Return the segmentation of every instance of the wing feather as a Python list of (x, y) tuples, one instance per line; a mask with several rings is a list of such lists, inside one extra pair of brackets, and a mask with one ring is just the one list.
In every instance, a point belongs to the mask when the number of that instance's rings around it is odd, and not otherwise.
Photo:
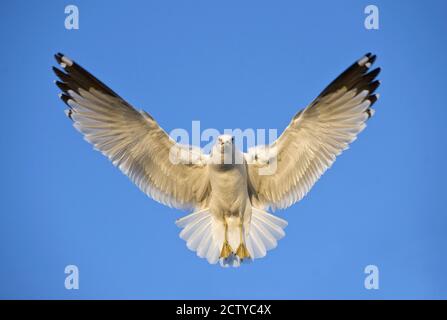
[(73, 120), (75, 128), (83, 134), (85, 139), (106, 156), (144, 192), (157, 201), (166, 205), (182, 209), (196, 208), (205, 206), (208, 199), (210, 188), (206, 163), (207, 159), (198, 149), (178, 144), (168, 135), (148, 113), (135, 109), (113, 91), (75, 62), (60, 53), (54, 57), (63, 69), (53, 68), (60, 81), (56, 81), (56, 85), (62, 90), (61, 98), (68, 106), (67, 115)]
[[(289, 125), (283, 133), (275, 142), (268, 146), (258, 146), (250, 149), (246, 155), (248, 166), (250, 191), (252, 202), (260, 206), (269, 207), (273, 210), (285, 208), (302, 199), (320, 177), (333, 163), (338, 155), (348, 148), (358, 135), (366, 126), (366, 121), (375, 113), (371, 107), (377, 100), (378, 96), (374, 93), (381, 83), (375, 79), (380, 74), (380, 68), (369, 71), (377, 56), (368, 53), (348, 68), (327, 87), (321, 93), (310, 105), (296, 114)], [(267, 166), (276, 169), (271, 172), (261, 173)]]

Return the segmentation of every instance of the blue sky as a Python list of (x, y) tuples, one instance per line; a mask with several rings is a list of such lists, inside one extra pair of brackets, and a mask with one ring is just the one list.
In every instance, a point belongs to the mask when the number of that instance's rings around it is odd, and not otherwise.
[[(0, 298), (61, 298), (65, 299), (130, 298), (329, 298), (382, 299), (401, 298), (447, 298), (447, 221), (445, 205), (447, 110), (444, 97), (446, 66), (446, 1), (194, 1), (131, 1), (116, 3), (101, 1), (14, 1), (2, 3), (0, 26), (1, 51), (0, 84), (2, 91), (1, 125), (0, 278)], [(238, 269), (223, 269), (196, 257), (179, 237), (174, 221), (186, 213), (156, 203), (141, 192), (73, 129), (63, 113), (64, 105), (58, 98), (51, 67), (54, 63), (53, 53), (64, 52), (92, 72), (135, 106), (146, 109), (167, 131), (177, 128), (191, 129), (191, 120), (200, 120), (202, 128), (285, 128), (292, 116), (309, 102), (336, 76), (364, 53), (371, 51), (378, 55), (377, 65), (382, 67), (381, 99), (376, 105), (377, 113), (361, 136), (322, 178), (303, 201), (277, 214), (289, 221), (284, 240), (264, 258)], [(380, 30), (364, 29), (364, 7), (372, 2), (380, 9)], [(80, 290), (64, 289), (64, 267), (70, 264), (78, 265), (80, 272)], [(378, 265), (380, 272), (380, 290), (364, 289), (364, 267), (371, 264)], [(64, 7), (75, 3), (80, 11), (80, 30), (65, 30)]]

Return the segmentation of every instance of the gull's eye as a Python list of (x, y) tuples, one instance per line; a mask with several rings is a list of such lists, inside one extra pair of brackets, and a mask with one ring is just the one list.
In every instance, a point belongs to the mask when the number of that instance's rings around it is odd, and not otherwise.
[(234, 142), (234, 137), (233, 138), (232, 136), (231, 141)]

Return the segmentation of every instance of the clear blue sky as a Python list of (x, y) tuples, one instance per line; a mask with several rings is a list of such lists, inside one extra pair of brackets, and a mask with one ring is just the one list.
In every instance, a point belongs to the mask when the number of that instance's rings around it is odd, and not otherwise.
[[(447, 113), (445, 100), (447, 65), (446, 61), (447, 5), (445, 1), (194, 1), (127, 1), (122, 3), (101, 1), (12, 1), (2, 3), (0, 26), (0, 85), (2, 93), (1, 111), (0, 298), (360, 298), (447, 298), (447, 212), (445, 204)], [(361, 136), (322, 178), (303, 201), (277, 214), (289, 221), (286, 236), (267, 257), (238, 269), (223, 269), (196, 257), (179, 237), (174, 221), (186, 213), (156, 203), (141, 192), (105, 158), (86, 143), (65, 117), (52, 72), (53, 54), (59, 51), (66, 53), (101, 79), (135, 106), (146, 109), (167, 130), (191, 127), (191, 120), (200, 120), (203, 128), (285, 128), (294, 113), (313, 99), (332, 79), (363, 54), (370, 51), (378, 54), (377, 65), (382, 66), (380, 99), (376, 106), (377, 113)], [(371, 2), (380, 8), (380, 31), (368, 31), (363, 27), (364, 9)], [(73, 263), (80, 268), (80, 290), (70, 292), (64, 288), (64, 267)], [(364, 267), (371, 263), (380, 268), (380, 290), (370, 291), (364, 288)], [(80, 30), (64, 29), (65, 4), (77, 4), (80, 11)]]

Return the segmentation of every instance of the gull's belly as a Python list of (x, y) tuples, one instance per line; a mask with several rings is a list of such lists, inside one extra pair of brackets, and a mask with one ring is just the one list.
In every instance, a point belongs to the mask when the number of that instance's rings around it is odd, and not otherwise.
[(247, 186), (247, 178), (245, 168), (245, 166), (234, 166), (233, 168), (225, 170), (212, 170), (210, 179), (212, 192), (211, 196), (210, 207), (212, 211), (215, 215), (241, 215), (244, 213), (246, 206), (249, 202)]

